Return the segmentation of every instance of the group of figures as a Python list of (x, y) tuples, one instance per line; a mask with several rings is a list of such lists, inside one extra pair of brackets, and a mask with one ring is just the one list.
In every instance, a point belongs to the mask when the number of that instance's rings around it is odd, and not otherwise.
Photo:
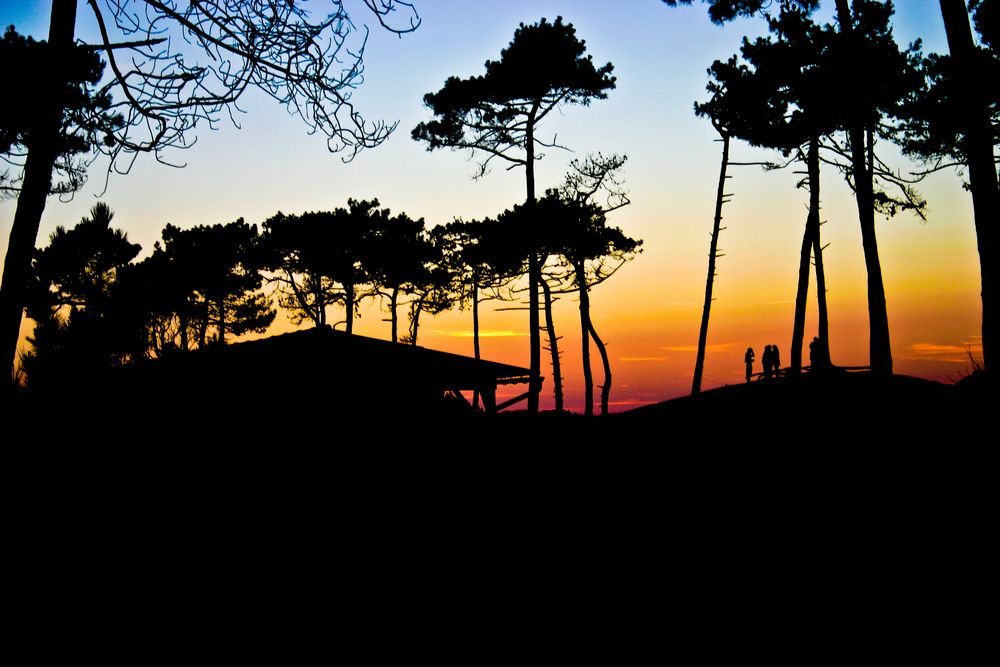
[(830, 367), (829, 358), (830, 360), (829, 351), (824, 340), (818, 337), (814, 337), (809, 345), (810, 370), (814, 372), (820, 370)]
[[(764, 379), (768, 379), (780, 377), (781, 373), (780, 354), (777, 345), (766, 345), (762, 354), (761, 360), (763, 368), (760, 375)], [(829, 363), (829, 353), (824, 341), (818, 337), (814, 337), (809, 346), (810, 365), (812, 372), (828, 367)], [(754, 375), (753, 366), (755, 359), (755, 353), (752, 347), (747, 347), (744, 359), (746, 371), (746, 382), (749, 383)]]
[[(781, 373), (780, 354), (777, 345), (766, 345), (762, 354), (761, 359), (763, 369), (761, 375), (764, 379), (770, 379), (773, 377), (779, 377)], [(748, 347), (745, 354), (746, 376), (746, 380), (749, 384), (753, 376), (753, 364), (755, 360), (755, 354), (752, 347)]]

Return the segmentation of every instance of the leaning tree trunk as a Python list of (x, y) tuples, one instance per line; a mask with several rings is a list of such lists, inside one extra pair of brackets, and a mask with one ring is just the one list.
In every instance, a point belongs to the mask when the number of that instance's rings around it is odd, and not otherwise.
[[(866, 164), (865, 127), (855, 124), (849, 127), (847, 132), (852, 164), (852, 171), (867, 274), (868, 308), (870, 332), (869, 361), (873, 374), (892, 375), (892, 360), (886, 301), (876, 238), (873, 183), (872, 174)], [(835, 0), (841, 32), (848, 33), (853, 31), (851, 13), (846, 0)]]
[(585, 390), (585, 416), (592, 416), (594, 407), (593, 400), (593, 376), (591, 367), (590, 348), (590, 314), (589, 291), (587, 285), (584, 264), (582, 260), (574, 263), (577, 284), (579, 288), (579, 301), (582, 345), (581, 349)]
[[(537, 414), (539, 407), (539, 396), (541, 388), (540, 373), (540, 336), (538, 290), (541, 279), (539, 260), (536, 250), (532, 245), (529, 255), (529, 341), (530, 348), (529, 371), (529, 387), (527, 409), (529, 414)], [(526, 203), (530, 214), (534, 209), (535, 197), (534, 163), (535, 159), (534, 140), (534, 121), (539, 105), (536, 101), (526, 122), (526, 160), (525, 165), (527, 198)]]
[(411, 306), (409, 334), (409, 343), (415, 347), (417, 344), (417, 338), (419, 326), (419, 321), (423, 308), (425, 302), (426, 296), (422, 296)]
[[(6, 370), (5, 385), (12, 380), (27, 289), (31, 272), (31, 263), (41, 219), (51, 187), (52, 174), (58, 154), (57, 148), (65, 102), (61, 95), (65, 87), (61, 77), (66, 67), (50, 72), (53, 79), (39, 83), (48, 87), (47, 93), (52, 92), (50, 106), (43, 110), (28, 138), (28, 152), (25, 162), (22, 185), (11, 229), (0, 288), (0, 353), (5, 356), (4, 366)], [(52, 4), (48, 42), (55, 55), (52, 61), (65, 63), (73, 47), (76, 12), (76, 0), (54, 0)], [(59, 51), (67, 52), (63, 58), (58, 56)]]
[(556, 336), (552, 311), (552, 299), (551, 288), (543, 276), (540, 284), (543, 292), (547, 336), (549, 342), (552, 364), (555, 410), (559, 412), (563, 411), (564, 402), (560, 360), (558, 346), (558, 337)]
[[(829, 326), (825, 277), (825, 272), (823, 260), (823, 248), (821, 242), (821, 222), (817, 221), (816, 232), (814, 236), (814, 244), (813, 251), (817, 283), (818, 325), (818, 336), (822, 343), (816, 353), (822, 366), (826, 368), (830, 367), (829, 340)], [(818, 177), (816, 178), (817, 190), (815, 196), (817, 209), (819, 206)]]
[[(474, 357), (477, 361), (481, 359), (480, 341), (479, 334), (479, 309), (478, 286), (478, 277), (473, 274), (472, 295), (473, 335), (474, 351)], [(473, 409), (477, 410), (479, 406), (479, 390), (475, 389), (473, 393)]]
[(722, 209), (725, 199), (725, 185), (729, 160), (730, 134), (713, 121), (713, 125), (722, 137), (723, 148), (712, 233), (710, 244), (708, 271), (702, 317), (699, 333), (698, 347), (691, 394), (700, 394), (707, 342), (707, 336), (716, 267), (716, 261), (718, 254), (718, 240), (721, 229)]
[(391, 339), (394, 344), (398, 341), (398, 324), (397, 307), (399, 287), (394, 287), (390, 296), (391, 322)]
[(976, 79), (982, 74), (975, 65), (975, 48), (965, 0), (941, 0), (940, 4), (951, 56), (958, 81), (959, 100), (965, 132), (964, 144), (961, 148), (966, 158), (973, 201), (981, 274), (983, 364), (989, 370), (989, 358), (995, 350), (997, 296), (996, 255), (996, 227), (1000, 222), (1000, 185), (994, 160), (989, 105), (986, 96), (994, 85)]
[(790, 371), (793, 376), (798, 375), (802, 368), (802, 354), (809, 281), (812, 254), (819, 234), (819, 145), (817, 137), (812, 137), (809, 142), (807, 161), (809, 196), (810, 203), (801, 248), (797, 290), (796, 294), (790, 357)]
[(189, 351), (188, 329), (189, 319), (187, 313), (178, 314), (179, 328), (180, 346), (182, 350), (186, 352)]
[(223, 297), (217, 301), (218, 315), (218, 332), (217, 343), (220, 345), (225, 345), (225, 298)]
[(601, 388), (601, 415), (608, 415), (608, 405), (612, 381), (612, 376), (610, 364), (605, 344), (598, 335), (588, 314), (588, 327), (591, 338), (592, 337), (602, 359), (604, 371), (604, 383)]
[(355, 286), (352, 282), (344, 285), (345, 293), (346, 320), (345, 329), (347, 334), (353, 334), (353, 323), (355, 307)]
[(324, 297), (322, 277), (319, 273), (315, 273), (316, 292), (315, 296), (316, 302), (315, 307), (317, 314), (316, 322), (317, 326), (321, 327), (326, 325), (325, 301)]

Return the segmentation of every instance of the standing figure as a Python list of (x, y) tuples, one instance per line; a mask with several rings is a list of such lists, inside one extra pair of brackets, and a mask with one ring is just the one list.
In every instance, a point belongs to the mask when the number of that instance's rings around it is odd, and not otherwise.
[(766, 345), (762, 353), (761, 362), (762, 360), (762, 374), (764, 379), (768, 381), (771, 377), (772, 359), (771, 347), (770, 345)]
[(753, 363), (755, 358), (755, 354), (752, 347), (748, 347), (746, 351), (744, 359), (746, 368), (746, 382), (750, 383), (753, 372)]
[(809, 348), (810, 370), (815, 371), (819, 365), (820, 345), (818, 337), (814, 337), (810, 343)]
[(774, 376), (776, 378), (780, 377), (781, 370), (780, 355), (777, 345), (771, 345), (771, 363)]

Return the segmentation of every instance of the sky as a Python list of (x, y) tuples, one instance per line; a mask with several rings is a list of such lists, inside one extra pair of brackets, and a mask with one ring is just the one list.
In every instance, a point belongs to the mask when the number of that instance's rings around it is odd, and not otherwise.
[[(409, 136), (414, 125), (430, 118), (421, 97), (439, 89), (448, 76), (474, 76), (509, 43), (518, 24), (559, 17), (574, 25), (597, 64), (613, 62), (617, 88), (589, 107), (567, 106), (545, 120), (539, 131), (572, 151), (549, 150), (535, 169), (539, 191), (559, 184), (570, 160), (598, 151), (628, 155), (624, 174), (633, 204), (610, 215), (610, 222), (644, 241), (644, 253), (591, 293), (592, 318), (610, 353), (613, 373), (612, 410), (622, 410), (689, 392), (701, 315), (721, 148), (710, 122), (693, 115), (693, 101), (705, 99), (706, 68), (737, 52), (742, 38), (763, 31), (761, 21), (746, 19), (721, 27), (710, 24), (704, 6), (670, 9), (658, 0), (413, 0), (423, 22), (415, 32), (398, 37), (381, 30), (359, 0), (345, 0), (356, 25), (370, 24), (363, 84), (354, 92), (354, 104), (366, 117), (400, 123), (387, 142), (346, 162), (271, 99), (253, 90), (242, 99), (238, 128), (227, 120), (214, 129), (200, 128), (195, 146), (169, 155), (184, 168), (168, 167), (142, 155), (128, 174), (105, 178), (107, 163), (96, 162), (84, 189), (67, 204), (50, 197), (37, 242), (42, 247), (56, 226), (73, 226), (100, 199), (115, 210), (115, 223), (148, 253), (167, 222), (183, 227), (242, 219), (258, 224), (278, 211), (330, 210), (353, 198), (378, 198), (383, 206), (435, 224), (493, 216), (525, 198), (524, 172), (495, 169), (479, 180), (466, 152), (428, 151)], [(967, 349), (980, 356), (979, 268), (970, 197), (955, 172), (938, 172), (917, 186), (930, 204), (926, 223), (908, 214), (876, 222), (896, 372), (950, 382), (971, 369)], [(799, 252), (806, 215), (807, 193), (796, 186), (802, 175), (789, 171), (764, 173), (756, 167), (733, 167), (727, 189), (733, 200), (725, 208), (703, 386), (709, 388), (743, 381), (742, 351), (775, 343), (788, 363)], [(833, 363), (866, 366), (868, 351), (866, 275), (855, 202), (842, 177), (829, 168), (822, 176), (822, 213)], [(484, 358), (528, 366), (527, 314), (486, 305), (481, 316)], [(568, 295), (555, 304), (568, 408), (583, 408), (578, 304)], [(948, 51), (936, 1), (898, 0), (893, 28), (900, 44), (922, 39), (925, 51)], [(420, 345), (472, 355), (471, 314), (468, 310), (421, 318)], [(0, 0), (0, 23), (41, 39), (47, 35), (50, 1)], [(387, 313), (370, 303), (355, 324), (355, 332), (388, 339)], [(16, 201), (0, 201), (0, 256), (5, 252)], [(77, 37), (97, 41), (90, 9), (80, 1)], [(732, 160), (756, 161), (773, 156), (734, 141)], [(904, 174), (920, 168), (884, 145), (886, 159)], [(811, 279), (806, 341), (816, 334), (815, 282)], [(271, 330), (276, 333), (295, 329), (281, 312)], [(543, 390), (543, 408), (552, 406), (551, 376)], [(602, 383), (601, 365), (594, 349), (596, 385)], [(822, 2), (819, 17), (829, 17), (833, 2)], [(548, 359), (543, 357), (543, 375), (550, 376)]]

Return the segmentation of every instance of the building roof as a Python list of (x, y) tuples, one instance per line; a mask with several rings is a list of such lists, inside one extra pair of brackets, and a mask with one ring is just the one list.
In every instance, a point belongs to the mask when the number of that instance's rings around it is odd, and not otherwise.
[(338, 375), (350, 372), (357, 380), (368, 377), (380, 382), (396, 380), (409, 384), (414, 379), (420, 384), (436, 384), (448, 389), (473, 389), (484, 383), (514, 384), (528, 382), (529, 369), (411, 345), (351, 334), (324, 327), (304, 330), (225, 346), (211, 351), (253, 364), (267, 361), (305, 364), (314, 369), (330, 368), (338, 370)]

